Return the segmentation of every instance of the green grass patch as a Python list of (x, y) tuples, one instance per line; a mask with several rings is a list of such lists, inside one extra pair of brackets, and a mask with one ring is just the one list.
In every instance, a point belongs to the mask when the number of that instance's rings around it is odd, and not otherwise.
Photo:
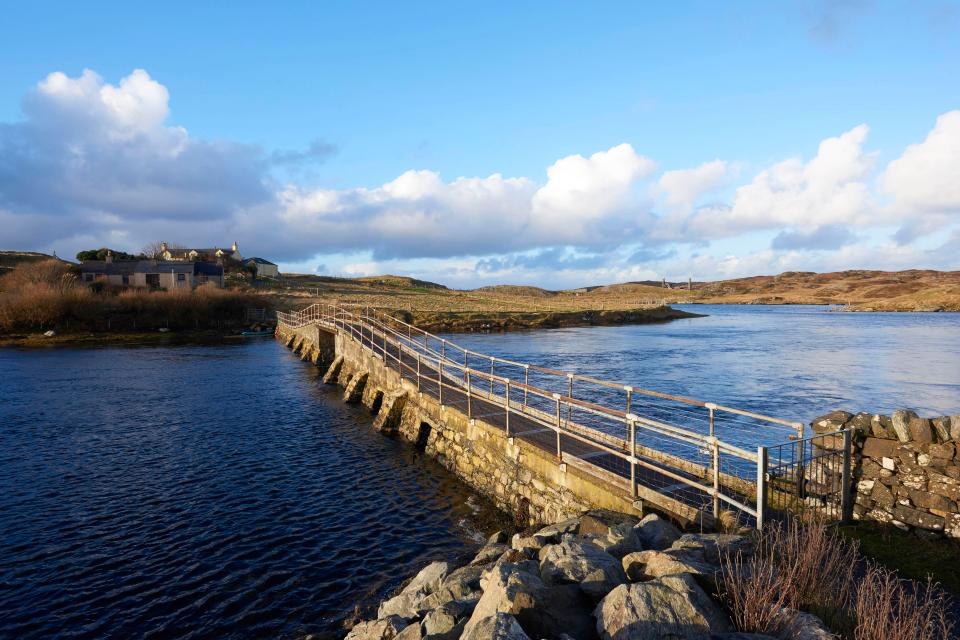
[(960, 572), (956, 571), (960, 564), (960, 544), (953, 540), (948, 539), (926, 540), (892, 526), (869, 522), (862, 522), (852, 525), (840, 526), (839, 531), (843, 536), (859, 542), (862, 554), (898, 572), (902, 577), (923, 580), (930, 576), (944, 587), (956, 594), (960, 594)]

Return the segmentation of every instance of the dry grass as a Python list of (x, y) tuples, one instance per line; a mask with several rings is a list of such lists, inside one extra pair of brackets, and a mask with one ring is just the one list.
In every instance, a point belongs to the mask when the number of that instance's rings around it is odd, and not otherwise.
[(152, 291), (141, 289), (112, 290), (96, 292), (81, 284), (66, 264), (54, 260), (22, 266), (0, 278), (0, 332), (38, 331), (140, 330), (164, 327), (175, 329), (219, 328), (243, 324), (247, 307), (265, 307), (269, 301), (255, 293), (224, 290), (211, 286), (200, 287), (194, 290)]
[(946, 640), (953, 637), (945, 593), (939, 586), (929, 581), (925, 584), (900, 579), (896, 573), (863, 558), (856, 543), (846, 540), (821, 522), (802, 523), (796, 519), (787, 524), (770, 526), (758, 537), (755, 554), (749, 557), (739, 554), (726, 556), (722, 564), (722, 594), (737, 628), (742, 631), (775, 635), (784, 635), (780, 610), (784, 608), (809, 611), (823, 618), (832, 629), (848, 640)]

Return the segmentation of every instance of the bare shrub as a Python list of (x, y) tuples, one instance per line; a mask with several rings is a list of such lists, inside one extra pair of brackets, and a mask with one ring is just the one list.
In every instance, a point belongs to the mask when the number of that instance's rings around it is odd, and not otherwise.
[(953, 624), (948, 613), (950, 605), (947, 601), (945, 592), (928, 578), (926, 584), (900, 579), (895, 572), (875, 563), (868, 563), (867, 571), (860, 584), (853, 602), (853, 615), (855, 622), (854, 640), (946, 640), (952, 637)]
[[(813, 612), (820, 617), (833, 629), (849, 640), (947, 640), (952, 637), (952, 623), (948, 616), (949, 607), (944, 591), (930, 581), (925, 584), (900, 579), (893, 571), (864, 559), (856, 543), (843, 538), (821, 521), (803, 522), (794, 518), (785, 525), (771, 524), (757, 535), (755, 553), (747, 558), (740, 553), (728, 554), (721, 559), (721, 595), (729, 608), (733, 622), (740, 631), (778, 635), (785, 633), (780, 621), (782, 608)], [(865, 569), (866, 573), (861, 579), (857, 572)]]

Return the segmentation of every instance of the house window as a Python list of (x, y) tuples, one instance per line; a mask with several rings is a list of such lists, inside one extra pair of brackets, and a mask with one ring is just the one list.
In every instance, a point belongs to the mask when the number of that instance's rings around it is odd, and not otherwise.
[(209, 279), (207, 275), (200, 275), (199, 280), (200, 283), (203, 284), (208, 283)]
[(94, 280), (94, 274), (90, 273), (86, 273), (88, 274), (84, 274), (85, 281), (88, 282), (93, 282)]
[(129, 275), (122, 275), (122, 284), (125, 285), (129, 285)]
[(160, 289), (160, 274), (156, 273), (156, 274), (147, 273), (149, 274), (145, 274), (145, 279), (148, 286), (153, 289)]
[(177, 282), (185, 282), (186, 278), (184, 273), (178, 273), (177, 276)]

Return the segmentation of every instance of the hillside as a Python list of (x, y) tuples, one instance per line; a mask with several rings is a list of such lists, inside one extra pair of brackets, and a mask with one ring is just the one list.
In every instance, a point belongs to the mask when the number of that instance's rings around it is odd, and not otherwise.
[(0, 251), (0, 274), (6, 271), (12, 270), (21, 264), (59, 258), (44, 253), (25, 251)]

